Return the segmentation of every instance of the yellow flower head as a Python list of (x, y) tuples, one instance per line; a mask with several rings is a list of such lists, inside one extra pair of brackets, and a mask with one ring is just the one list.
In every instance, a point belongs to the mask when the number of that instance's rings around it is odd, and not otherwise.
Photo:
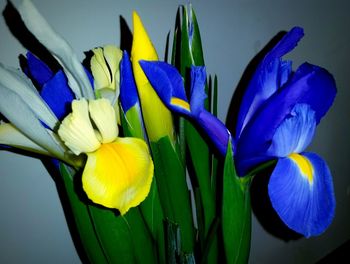
[(148, 195), (153, 176), (153, 163), (149, 153), (147, 144), (142, 140), (135, 138), (119, 138), (115, 110), (107, 99), (102, 98), (95, 100), (74, 100), (72, 104), (72, 113), (65, 118), (59, 128), (58, 133), (60, 137), (68, 148), (76, 155), (83, 153), (87, 154), (87, 160), (82, 177), (83, 188), (89, 198), (94, 202), (109, 208), (115, 208), (119, 210), (121, 214), (125, 214), (130, 208), (139, 205)]
[(158, 57), (154, 47), (149, 38), (140, 18), (135, 11), (133, 14), (133, 21), (134, 31), (131, 55), (132, 64), (137, 88), (140, 98), (141, 107), (148, 136), (150, 140), (154, 142), (165, 136), (173, 137), (173, 126), (171, 114), (161, 101), (149, 82), (142, 69), (139, 63), (140, 60), (158, 60)]

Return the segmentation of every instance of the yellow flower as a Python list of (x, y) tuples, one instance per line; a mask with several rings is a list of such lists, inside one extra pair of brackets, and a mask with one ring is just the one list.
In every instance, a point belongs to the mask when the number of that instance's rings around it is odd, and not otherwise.
[(115, 110), (107, 99), (102, 98), (95, 100), (74, 100), (72, 104), (72, 112), (63, 120), (58, 132), (60, 137), (68, 148), (76, 155), (83, 153), (87, 154), (87, 161), (83, 172), (82, 179), (83, 188), (89, 198), (94, 202), (109, 208), (117, 208), (123, 216), (130, 208), (139, 205), (148, 195), (153, 176), (153, 163), (149, 153), (147, 144), (142, 140), (135, 138), (119, 138)]
[(140, 99), (142, 111), (149, 140), (155, 142), (166, 135), (173, 139), (173, 125), (170, 111), (165, 107), (152, 87), (139, 64), (139, 60), (158, 60), (158, 57), (154, 47), (149, 38), (140, 18), (135, 11), (133, 14), (133, 21), (134, 31), (131, 55), (132, 64), (136, 83)]

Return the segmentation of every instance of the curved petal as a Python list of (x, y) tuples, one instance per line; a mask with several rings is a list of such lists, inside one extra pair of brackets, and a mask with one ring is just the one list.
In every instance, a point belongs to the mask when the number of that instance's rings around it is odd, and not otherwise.
[(100, 143), (98, 139), (95, 131), (91, 123), (89, 115), (88, 104), (84, 98), (80, 100), (74, 100), (72, 103), (72, 113), (65, 117), (60, 126), (58, 130), (58, 134), (67, 147), (76, 155), (78, 155), (83, 152), (85, 153), (92, 152), (96, 150), (100, 147)]
[(308, 104), (315, 113), (316, 124), (320, 121), (321, 117), (328, 111), (334, 100), (336, 93), (336, 89), (335, 82), (331, 74), (319, 67), (305, 63), (297, 70), (292, 79), (281, 89), (267, 100), (246, 126), (237, 142), (237, 146), (235, 155), (237, 163), (237, 169), (240, 173), (244, 173), (257, 164), (253, 161), (256, 156), (266, 156), (266, 152), (277, 129), (280, 125), (290, 114), (296, 104)]
[(113, 89), (114, 88), (110, 87), (112, 82), (111, 77), (111, 75), (108, 68), (104, 57), (102, 48), (96, 48), (92, 50), (94, 54), (91, 58), (90, 65), (93, 77), (94, 77), (94, 86), (95, 90), (98, 90), (104, 88), (109, 88)]
[(108, 100), (104, 98), (93, 100), (89, 101), (89, 110), (90, 116), (100, 133), (101, 137), (101, 143), (109, 143), (113, 141), (117, 138), (119, 132), (117, 124), (117, 119), (116, 112)]
[(264, 58), (257, 68), (249, 84), (242, 100), (236, 126), (236, 137), (239, 137), (242, 131), (246, 125), (253, 116), (262, 103), (278, 90), (279, 87), (285, 82), (291, 71), (291, 63), (281, 61), (281, 57), (292, 50), (303, 36), (303, 28), (295, 27), (288, 32)]
[(292, 153), (299, 153), (305, 150), (305, 149), (310, 143), (314, 135), (316, 127), (315, 113), (309, 105), (303, 104), (296, 104), (291, 113), (291, 116), (286, 118), (277, 129), (272, 139), (272, 143), (266, 153), (274, 157), (285, 157)]
[(41, 86), (42, 86), (53, 77), (53, 73), (49, 67), (43, 62), (30, 52), (27, 52), (26, 56), (27, 58), (27, 63), (29, 71), (31, 77), (34, 78), (37, 83)]
[(297, 232), (302, 234), (306, 237), (315, 236), (321, 234), (331, 224), (335, 211), (335, 199), (331, 174), (327, 165), (320, 157), (312, 153), (303, 153), (302, 155), (294, 154), (287, 158), (283, 158), (279, 160), (271, 176), (268, 187), (268, 191), (272, 205), (280, 217), (287, 226)]
[(44, 100), (49, 106), (59, 120), (61, 120), (71, 111), (70, 106), (74, 98), (74, 94), (69, 87), (65, 74), (60, 70), (55, 74), (53, 78), (48, 81), (43, 87), (40, 93), (41, 96)]
[(134, 138), (118, 138), (115, 142), (102, 145), (96, 152), (88, 153), (88, 157), (82, 177), (83, 187), (89, 198), (94, 202), (109, 208), (117, 208), (123, 216), (130, 208), (139, 205), (148, 195), (153, 176), (153, 163), (149, 153), (146, 143), (142, 140)]
[(171, 110), (175, 112), (184, 114), (189, 116), (190, 112), (190, 106), (188, 103), (186, 96), (182, 77), (175, 67), (169, 64), (163, 62), (153, 61), (140, 61), (140, 64), (151, 84), (154, 89), (165, 105)]

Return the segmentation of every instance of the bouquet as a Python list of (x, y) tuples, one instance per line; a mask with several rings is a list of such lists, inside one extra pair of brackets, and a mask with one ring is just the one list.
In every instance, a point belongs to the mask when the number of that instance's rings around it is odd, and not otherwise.
[(283, 56), (295, 48), (303, 35), (303, 29), (296, 26), (284, 35), (259, 63), (245, 91), (236, 114), (235, 130), (231, 131), (216, 117), (217, 109), (218, 80), (216, 76), (206, 76), (199, 27), (192, 6), (179, 7), (174, 33), (170, 63), (161, 61), (138, 14), (134, 11), (132, 45), (122, 50), (112, 44), (93, 48), (84, 63), (80, 62), (67, 41), (56, 33), (29, 0), (25, 0), (16, 7), (25, 25), (33, 35), (51, 54), (58, 66), (53, 68), (37, 54), (30, 51), (22, 58), (20, 71), (0, 64), (0, 111), (3, 116), (0, 127), (0, 142), (6, 150), (21, 149), (27, 154), (34, 153), (45, 156), (51, 172), (61, 175), (57, 180), (63, 182), (75, 225), (90, 263), (248, 263), (251, 232), (250, 185), (259, 173), (269, 168), (268, 195), (274, 210), (288, 228), (306, 237), (321, 235), (330, 224), (334, 216), (335, 202), (331, 173), (325, 161), (316, 154), (305, 151), (313, 138), (317, 125), (331, 106), (337, 92), (333, 76), (320, 66), (304, 63), (293, 72), (291, 61), (283, 60)]

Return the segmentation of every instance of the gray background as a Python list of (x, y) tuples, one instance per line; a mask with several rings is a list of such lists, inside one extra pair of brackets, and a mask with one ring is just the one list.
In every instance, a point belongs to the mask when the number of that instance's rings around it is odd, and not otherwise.
[[(305, 61), (325, 67), (334, 75), (338, 86), (338, 94), (334, 106), (319, 126), (313, 143), (309, 149), (321, 155), (328, 163), (333, 174), (337, 203), (336, 217), (330, 228), (320, 237), (288, 242), (277, 239), (265, 231), (253, 217), (252, 245), (250, 263), (313, 263), (343, 243), (350, 238), (350, 178), (348, 174), (350, 169), (349, 154), (349, 104), (350, 100), (349, 91), (350, 78), (349, 65), (350, 21), (348, 1), (299, 0), (287, 1), (258, 0), (224, 1), (200, 1), (192, 0), (200, 26), (208, 73), (217, 73), (219, 77), (219, 117), (224, 120), (234, 90), (247, 64), (260, 49), (277, 33), (282, 30), (287, 30), (297, 24), (305, 29), (305, 36), (297, 48), (287, 57), (294, 60), (294, 68)], [(0, 151), (0, 174), (0, 263), (79, 263), (65, 220), (54, 182), (37, 159)], [(122, 15), (131, 27), (131, 14), (133, 9), (138, 11), (160, 56), (164, 54), (166, 33), (172, 30), (177, 6), (187, 1), (176, 1), (103, 1), (91, 0), (67, 1), (47, 1), (33, 0), (35, 4), (53, 27), (68, 40), (82, 60), (83, 52), (97, 46), (109, 43), (119, 44), (119, 15)], [(17, 55), (26, 51), (10, 33), (2, 17), (0, 21), (0, 62), (17, 67)], [(4, 9), (6, 1), (0, 0), (0, 10)]]

